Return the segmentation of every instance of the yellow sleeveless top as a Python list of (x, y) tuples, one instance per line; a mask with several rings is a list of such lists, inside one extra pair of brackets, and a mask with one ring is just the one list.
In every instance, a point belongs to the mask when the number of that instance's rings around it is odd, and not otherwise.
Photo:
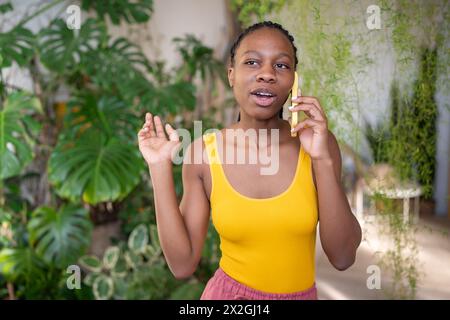
[(222, 167), (218, 151), (217, 135), (213, 132), (203, 135), (212, 179), (212, 187), (210, 199), (212, 222), (220, 237), (220, 247), (222, 255), (219, 264), (225, 273), (237, 281), (254, 289), (271, 293), (289, 293), (306, 290), (313, 286), (315, 279), (315, 251), (316, 229), (318, 218), (317, 192), (313, 181), (310, 156), (300, 146), (295, 176), (289, 187), (282, 193), (273, 197), (260, 199), (247, 197), (236, 191), (228, 181)]

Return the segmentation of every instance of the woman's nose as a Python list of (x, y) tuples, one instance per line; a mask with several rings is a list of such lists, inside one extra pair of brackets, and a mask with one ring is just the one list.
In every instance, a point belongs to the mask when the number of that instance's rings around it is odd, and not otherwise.
[(259, 73), (257, 77), (257, 81), (271, 82), (272, 83), (276, 82), (276, 75), (275, 77), (274, 69), (270, 66), (271, 67), (266, 67), (262, 68), (260, 73)]

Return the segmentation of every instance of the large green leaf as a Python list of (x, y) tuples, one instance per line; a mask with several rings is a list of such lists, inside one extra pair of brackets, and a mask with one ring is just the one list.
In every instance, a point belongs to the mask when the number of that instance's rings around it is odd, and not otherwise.
[(51, 263), (61, 268), (65, 268), (69, 265), (75, 263), (89, 245), (90, 241), (92, 226), (88, 216), (88, 211), (83, 208), (79, 208), (72, 205), (62, 207), (58, 212), (48, 207), (40, 207), (34, 211), (31, 219), (28, 224), (28, 228), (30, 235), (30, 241), (35, 247), (37, 252), (46, 262)]
[(20, 174), (21, 170), (33, 159), (33, 149), (34, 143), (32, 136), (36, 134), (40, 127), (31, 116), (35, 111), (42, 112), (41, 106), (38, 99), (24, 92), (14, 92), (8, 96), (3, 106), (0, 110), (0, 179), (5, 179)]
[(6, 248), (0, 251), (0, 273), (4, 275), (9, 281), (21, 281), (30, 282), (34, 281), (36, 282), (43, 279), (46, 266), (44, 262), (36, 255), (32, 248), (26, 247), (22, 248), (18, 248), (14, 249), (10, 248)]
[(95, 128), (105, 133), (107, 137), (117, 136), (126, 141), (131, 141), (135, 140), (137, 128), (141, 125), (141, 119), (139, 119), (133, 114), (131, 109), (121, 100), (113, 96), (105, 96), (97, 97), (90, 93), (84, 93), (71, 99), (68, 104), (69, 111), (65, 118), (65, 124), (66, 126), (65, 133), (70, 135), (73, 140), (88, 128)]
[(8, 32), (4, 33), (0, 33), (0, 55), (1, 57), (0, 68), (9, 67), (13, 61), (17, 62), (21, 66), (26, 65), (29, 61), (33, 55), (34, 37), (33, 33), (29, 30), (25, 28), (19, 26), (12, 29)]
[(106, 35), (104, 25), (98, 21), (93, 19), (89, 19), (84, 22), (79, 30), (72, 30), (68, 28), (65, 22), (61, 19), (57, 19), (52, 22), (49, 27), (42, 29), (39, 35), (41, 41), (39, 46), (41, 55), (41, 60), (45, 66), (54, 71), (61, 72), (67, 69), (71, 70), (78, 69), (82, 54), (95, 48), (104, 40)]
[(107, 140), (104, 134), (95, 130), (89, 130), (74, 142), (61, 141), (55, 148), (50, 157), (49, 166), (49, 179), (55, 186), (57, 193), (62, 197), (71, 199), (76, 202), (81, 197), (86, 202), (92, 204), (107, 201), (122, 200), (140, 181), (140, 172), (143, 167), (142, 161), (138, 154), (134, 145), (127, 144), (115, 138)]
[(125, 19), (129, 23), (142, 23), (148, 21), (153, 11), (153, 0), (139, 0), (135, 1), (123, 0), (110, 0), (106, 1), (90, 0), (82, 0), (82, 8), (85, 10), (94, 9), (100, 17), (104, 19), (107, 15), (111, 19), (112, 23), (116, 25), (120, 24), (120, 20)]
[(90, 51), (83, 55), (81, 64), (85, 73), (90, 77), (92, 82), (109, 91), (113, 91), (118, 87), (120, 92), (126, 84), (134, 79), (139, 79), (139, 81), (148, 82), (141, 72), (151, 69), (149, 62), (139, 47), (131, 43), (126, 38), (118, 38), (109, 45), (100, 47), (94, 50)]

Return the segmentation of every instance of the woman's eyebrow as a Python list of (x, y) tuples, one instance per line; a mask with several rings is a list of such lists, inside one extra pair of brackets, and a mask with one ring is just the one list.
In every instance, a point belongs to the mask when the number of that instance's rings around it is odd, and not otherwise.
[[(243, 55), (249, 54), (253, 53), (258, 55), (261, 56), (261, 53), (257, 51), (253, 50), (248, 50), (244, 52)], [(280, 57), (284, 56), (290, 58), (288, 59), (292, 59), (291, 55), (287, 54), (289, 53), (282, 52), (280, 53), (276, 56), (277, 58)]]

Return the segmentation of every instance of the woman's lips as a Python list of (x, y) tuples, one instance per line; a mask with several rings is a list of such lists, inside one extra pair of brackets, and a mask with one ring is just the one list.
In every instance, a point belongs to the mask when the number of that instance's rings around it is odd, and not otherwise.
[(276, 96), (270, 96), (272, 97), (266, 96), (261, 96), (253, 94), (251, 95), (253, 100), (258, 106), (265, 107), (270, 106), (276, 100)]

